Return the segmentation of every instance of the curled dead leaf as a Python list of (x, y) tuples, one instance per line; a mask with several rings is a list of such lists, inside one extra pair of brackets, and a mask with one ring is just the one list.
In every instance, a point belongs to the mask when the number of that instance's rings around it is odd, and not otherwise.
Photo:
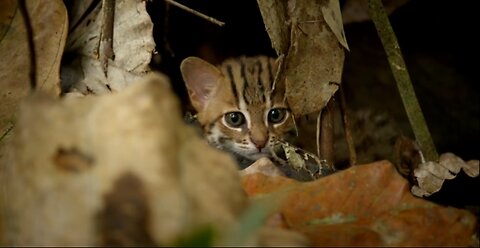
[[(419, 165), (419, 168), (415, 169), (414, 175), (418, 184), (412, 187), (412, 193), (417, 196), (421, 197), (430, 195), (440, 190), (445, 179), (445, 175), (450, 175), (450, 179), (455, 177), (448, 173), (448, 170), (442, 168), (438, 163), (432, 162), (428, 162)], [(447, 171), (447, 173), (444, 172)]]
[(287, 177), (302, 181), (311, 181), (323, 176), (326, 176), (335, 172), (335, 168), (334, 168), (325, 162), (327, 161), (319, 159), (316, 155), (305, 150), (297, 146), (284, 141), (277, 141), (273, 146), (271, 153), (273, 159)]
[(462, 169), (469, 177), (477, 177), (479, 174), (479, 160), (472, 160), (465, 162), (464, 160), (452, 153), (447, 153), (441, 154), (438, 162), (429, 161), (425, 162), (422, 154), (416, 142), (406, 137), (401, 136), (397, 140), (395, 146), (396, 166), (398, 171), (406, 178), (408, 178), (412, 186), (411, 191), (414, 195), (421, 197), (429, 196), (441, 190), (444, 180), (451, 180), (455, 178)]
[(455, 178), (456, 174), (452, 173), (445, 165), (441, 163), (431, 162), (427, 162), (422, 164), (421, 164), (419, 168), (416, 170), (420, 170), (424, 169), (434, 176), (443, 179), (451, 179)]
[(466, 164), (463, 168), (463, 170), (467, 175), (471, 177), (475, 177), (479, 176), (479, 172), (480, 162), (479, 160), (471, 160), (466, 163)]
[(418, 184), (412, 187), (412, 193), (417, 196), (421, 197), (430, 195), (441, 190), (443, 182), (446, 179), (450, 180), (455, 178), (462, 169), (469, 177), (475, 177), (479, 175), (479, 160), (472, 160), (467, 163), (459, 157), (452, 153), (445, 153), (440, 156), (438, 163), (430, 161), (429, 162), (421, 163), (414, 171), (414, 176)]
[(462, 159), (452, 153), (443, 153), (439, 158), (439, 162), (442, 166), (446, 168), (451, 172), (455, 174), (457, 174), (462, 168), (465, 163)]
[(460, 172), (460, 170), (463, 170), (468, 176), (473, 177), (477, 177), (479, 174), (479, 160), (471, 160), (467, 162), (464, 161), (464, 160), (452, 153), (445, 153), (441, 155), (439, 159), (439, 163), (443, 166), (447, 168), (452, 172), (456, 174)]

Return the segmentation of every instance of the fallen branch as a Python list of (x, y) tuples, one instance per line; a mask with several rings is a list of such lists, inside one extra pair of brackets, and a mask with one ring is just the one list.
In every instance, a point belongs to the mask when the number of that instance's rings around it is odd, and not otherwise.
[(368, 11), (373, 21), (384, 48), (401, 97), (411, 126), (417, 141), (427, 161), (438, 161), (438, 155), (417, 99), (404, 61), (401, 52), (398, 42), (389, 21), (388, 16), (382, 3), (381, 0), (368, 0)]

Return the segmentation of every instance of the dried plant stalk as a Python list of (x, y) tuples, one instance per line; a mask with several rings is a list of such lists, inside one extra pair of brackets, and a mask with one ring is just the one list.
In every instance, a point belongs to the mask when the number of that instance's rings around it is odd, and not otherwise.
[(114, 59), (113, 41), (114, 23), (115, 4), (115, 0), (102, 0), (102, 9), (103, 13), (102, 18), (102, 27), (101, 34), (100, 49), (99, 53), (103, 71), (106, 77), (108, 77), (108, 61)]
[(394, 77), (405, 109), (411, 126), (417, 141), (427, 161), (438, 161), (438, 154), (436, 150), (427, 125), (417, 99), (404, 61), (401, 52), (398, 42), (388, 19), (388, 16), (382, 3), (381, 0), (368, 0), (368, 11), (374, 23), (386, 53)]
[(338, 91), (337, 92), (337, 97), (339, 100), (339, 107), (341, 114), (343, 123), (345, 138), (347, 145), (349, 154), (349, 158), (350, 166), (356, 165), (357, 161), (356, 151), (350, 124), (348, 117), (348, 112), (347, 105), (344, 92), (342, 87), (340, 86)]
[(333, 113), (334, 107), (334, 98), (331, 99), (323, 110), (322, 113), (320, 129), (321, 134), (320, 139), (320, 147), (321, 159), (325, 160), (328, 165), (334, 165), (334, 147), (333, 149), (334, 143), (334, 117)]

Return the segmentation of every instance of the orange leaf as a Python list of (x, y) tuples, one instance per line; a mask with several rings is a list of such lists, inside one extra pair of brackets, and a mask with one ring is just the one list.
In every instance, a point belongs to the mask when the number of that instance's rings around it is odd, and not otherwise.
[(311, 240), (313, 246), (357, 246), (361, 245), (376, 246), (427, 246), (473, 246), (475, 241), (472, 237), (475, 231), (476, 219), (472, 214), (464, 210), (440, 206), (431, 202), (415, 197), (410, 193), (407, 181), (399, 175), (392, 164), (386, 161), (382, 161), (366, 165), (357, 166), (311, 182), (299, 182), (283, 177), (268, 177), (261, 174), (252, 174), (242, 177), (242, 185), (249, 196), (259, 196), (265, 194), (284, 191), (285, 199), (279, 209), (289, 227), (307, 235)]

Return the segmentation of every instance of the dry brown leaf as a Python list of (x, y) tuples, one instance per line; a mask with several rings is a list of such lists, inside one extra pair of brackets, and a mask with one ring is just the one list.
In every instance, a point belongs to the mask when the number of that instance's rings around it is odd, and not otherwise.
[(313, 246), (473, 246), (478, 242), (474, 236), (476, 221), (475, 216), (467, 211), (448, 207), (444, 207), (413, 196), (409, 193), (407, 181), (398, 174), (392, 164), (386, 161), (365, 165), (359, 165), (312, 182), (299, 182), (282, 177), (270, 177), (260, 174), (251, 174), (243, 177), (242, 182), (245, 190), (252, 197), (260, 197), (273, 194), (283, 194), (286, 200), (280, 205), (279, 210), (289, 228), (305, 234), (311, 239)]
[[(30, 64), (25, 25), (22, 17), (17, 5), (17, 1), (2, 1), (0, 20), (1, 25), (0, 34), (0, 77), (2, 80), (1, 86), (0, 105), (0, 136), (4, 134), (6, 130), (12, 127), (14, 120), (14, 114), (17, 109), (18, 102), (25, 97), (30, 90), (29, 73)], [(67, 34), (67, 26), (68, 22), (67, 15), (63, 2), (59, 0), (45, 1), (40, 1), (26, 1), (33, 31), (33, 37), (35, 45), (37, 64), (37, 88), (54, 96), (58, 96), (60, 92), (59, 77), (59, 71), (60, 63)]]
[[(70, 87), (74, 87), (69, 91), (78, 91), (85, 95), (93, 93), (99, 94), (122, 90), (150, 70), (149, 65), (155, 45), (152, 34), (153, 28), (153, 24), (146, 10), (146, 2), (142, 0), (121, 0), (115, 2), (115, 11), (113, 33), (113, 40), (114, 60), (109, 60), (107, 76), (106, 78), (99, 56), (99, 52), (103, 11), (99, 2), (94, 10), (87, 14), (89, 15), (81, 20), (69, 36), (66, 50), (75, 54), (76, 58), (68, 64), (63, 65), (62, 72), (62, 77), (66, 79), (62, 83)], [(85, 8), (73, 6), (71, 11), (85, 11)], [(71, 13), (76, 16), (83, 14), (75, 13)], [(78, 5), (82, 5), (82, 1), (78, 1)]]
[(337, 90), (341, 80), (341, 74), (343, 69), (344, 53), (343, 46), (348, 47), (344, 35), (338, 0), (312, 1), (291, 1), (287, 3), (280, 1), (257, 1), (264, 20), (265, 27), (270, 37), (272, 44), (278, 55), (286, 55), (284, 65), (285, 69), (278, 79), (286, 83), (286, 97), (290, 107), (295, 115), (299, 116), (318, 111), (323, 108)]
[(325, 20), (328, 25), (337, 38), (338, 42), (347, 50), (349, 50), (348, 43), (347, 43), (343, 27), (342, 15), (340, 9), (339, 0), (329, 0), (327, 4), (326, 5), (321, 7), (322, 13)]
[(12, 21), (13, 20), (15, 16), (15, 12), (17, 11), (17, 1), (15, 0), (6, 0), (2, 1), (2, 7), (0, 10), (0, 42), (4, 37), (8, 31)]
[(342, 46), (335, 35), (331, 30), (326, 22), (322, 13), (322, 8), (327, 8), (326, 3), (317, 1), (289, 1), (288, 14), (290, 16), (291, 26), (290, 46), (286, 59), (285, 81), (286, 85), (286, 95), (288, 103), (294, 114), (299, 116), (318, 111), (323, 108), (337, 90), (341, 80), (341, 74), (343, 69), (344, 55), (344, 51)]
[(286, 54), (288, 50), (290, 36), (289, 34), (289, 30), (286, 19), (286, 1), (266, 0), (257, 0), (258, 5), (268, 34), (271, 40), (273, 48), (276, 50), (277, 54)]

